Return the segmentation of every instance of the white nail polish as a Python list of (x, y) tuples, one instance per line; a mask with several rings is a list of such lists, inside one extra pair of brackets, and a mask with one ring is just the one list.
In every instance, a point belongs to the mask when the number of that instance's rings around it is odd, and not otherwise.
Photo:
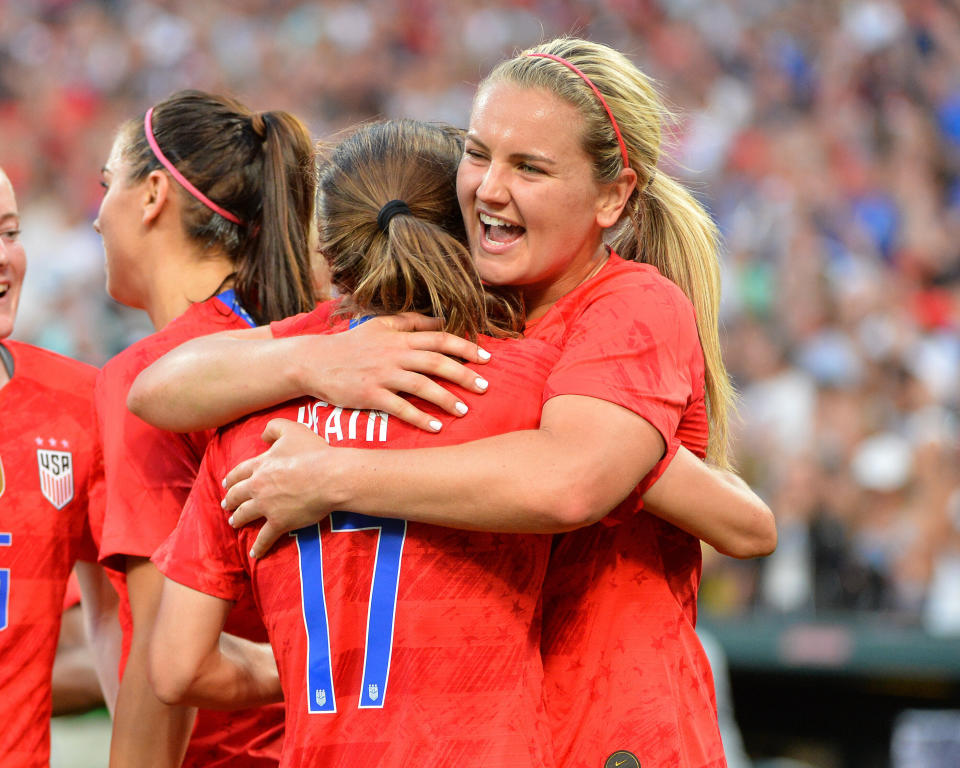
[(491, 358), (491, 354), (483, 348), (478, 348), (478, 357), (483, 360), (488, 360)]
[(461, 402), (456, 402), (455, 408), (458, 413), (462, 415), (467, 413), (468, 409), (467, 405)]
[(488, 386), (488, 381), (482, 378), (478, 377), (475, 381), (476, 387), (481, 390), (486, 390)]
[(221, 508), (226, 509), (226, 502), (225, 498), (220, 502)]
[(222, 481), (221, 485), (225, 488), (227, 484), (226, 478), (225, 477)]
[(430, 429), (436, 432), (441, 430), (442, 424), (439, 420), (430, 420), (429, 425)]
[(228, 519), (228, 524), (232, 526), (234, 525), (234, 517), (232, 514)]

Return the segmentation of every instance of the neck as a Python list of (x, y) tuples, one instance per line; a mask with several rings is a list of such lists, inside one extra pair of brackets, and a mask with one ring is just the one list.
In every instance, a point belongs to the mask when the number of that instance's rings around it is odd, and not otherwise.
[(209, 299), (222, 285), (233, 270), (233, 265), (225, 258), (215, 257), (196, 260), (176, 261), (170, 264), (170, 268), (157, 273), (149, 290), (149, 295), (144, 308), (149, 316), (154, 327), (159, 330), (186, 311), (192, 304)]
[(527, 308), (526, 318), (529, 323), (540, 319), (563, 297), (600, 272), (609, 259), (609, 253), (605, 245), (601, 244), (590, 259), (573, 269), (561, 279), (553, 282), (545, 287), (535, 286), (530, 286), (528, 290), (524, 290), (524, 301)]

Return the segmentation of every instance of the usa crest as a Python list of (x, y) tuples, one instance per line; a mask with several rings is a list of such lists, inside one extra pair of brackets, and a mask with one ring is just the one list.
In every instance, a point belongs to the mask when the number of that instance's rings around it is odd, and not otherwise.
[(74, 498), (74, 482), (72, 452), (41, 449), (37, 449), (37, 453), (41, 492), (46, 499), (57, 509), (61, 509)]

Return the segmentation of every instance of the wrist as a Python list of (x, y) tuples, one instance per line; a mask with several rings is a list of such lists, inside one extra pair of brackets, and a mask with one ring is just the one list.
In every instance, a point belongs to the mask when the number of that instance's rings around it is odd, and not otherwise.
[(358, 512), (367, 511), (358, 507), (362, 502), (362, 490), (370, 485), (365, 480), (369, 467), (369, 460), (379, 452), (367, 449), (349, 448), (337, 448), (324, 456), (327, 472), (325, 494), (330, 511), (340, 509)]
[(318, 378), (316, 374), (323, 355), (318, 355), (314, 345), (321, 338), (326, 339), (327, 337), (298, 336), (289, 338), (288, 344), (283, 351), (283, 362), (284, 378), (289, 395), (289, 399), (305, 396), (314, 396), (325, 400), (324, 393), (318, 390), (316, 383)]

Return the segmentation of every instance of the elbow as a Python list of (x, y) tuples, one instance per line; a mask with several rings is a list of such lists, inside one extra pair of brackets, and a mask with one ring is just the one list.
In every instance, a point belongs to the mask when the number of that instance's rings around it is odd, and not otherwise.
[[(597, 496), (586, 483), (577, 483), (572, 486), (565, 484), (553, 494), (540, 498), (540, 512), (546, 519), (545, 527), (552, 533), (561, 533), (574, 530), (593, 524), (602, 518), (609, 510), (605, 501)], [(543, 505), (543, 500), (547, 500), (547, 505)]]
[(145, 420), (149, 413), (149, 408), (151, 401), (156, 400), (156, 395), (150, 391), (150, 387), (144, 381), (143, 373), (135, 379), (134, 379), (127, 394), (127, 410), (135, 416)]
[(176, 653), (168, 652), (174, 649), (155, 649), (151, 648), (147, 672), (148, 679), (156, 697), (165, 705), (178, 705), (186, 703), (195, 677), (195, 672), (182, 662), (178, 662)]
[(765, 505), (755, 513), (752, 526), (730, 541), (728, 546), (724, 547), (721, 553), (737, 559), (748, 559), (768, 556), (775, 551), (778, 540), (776, 525), (773, 512)]

